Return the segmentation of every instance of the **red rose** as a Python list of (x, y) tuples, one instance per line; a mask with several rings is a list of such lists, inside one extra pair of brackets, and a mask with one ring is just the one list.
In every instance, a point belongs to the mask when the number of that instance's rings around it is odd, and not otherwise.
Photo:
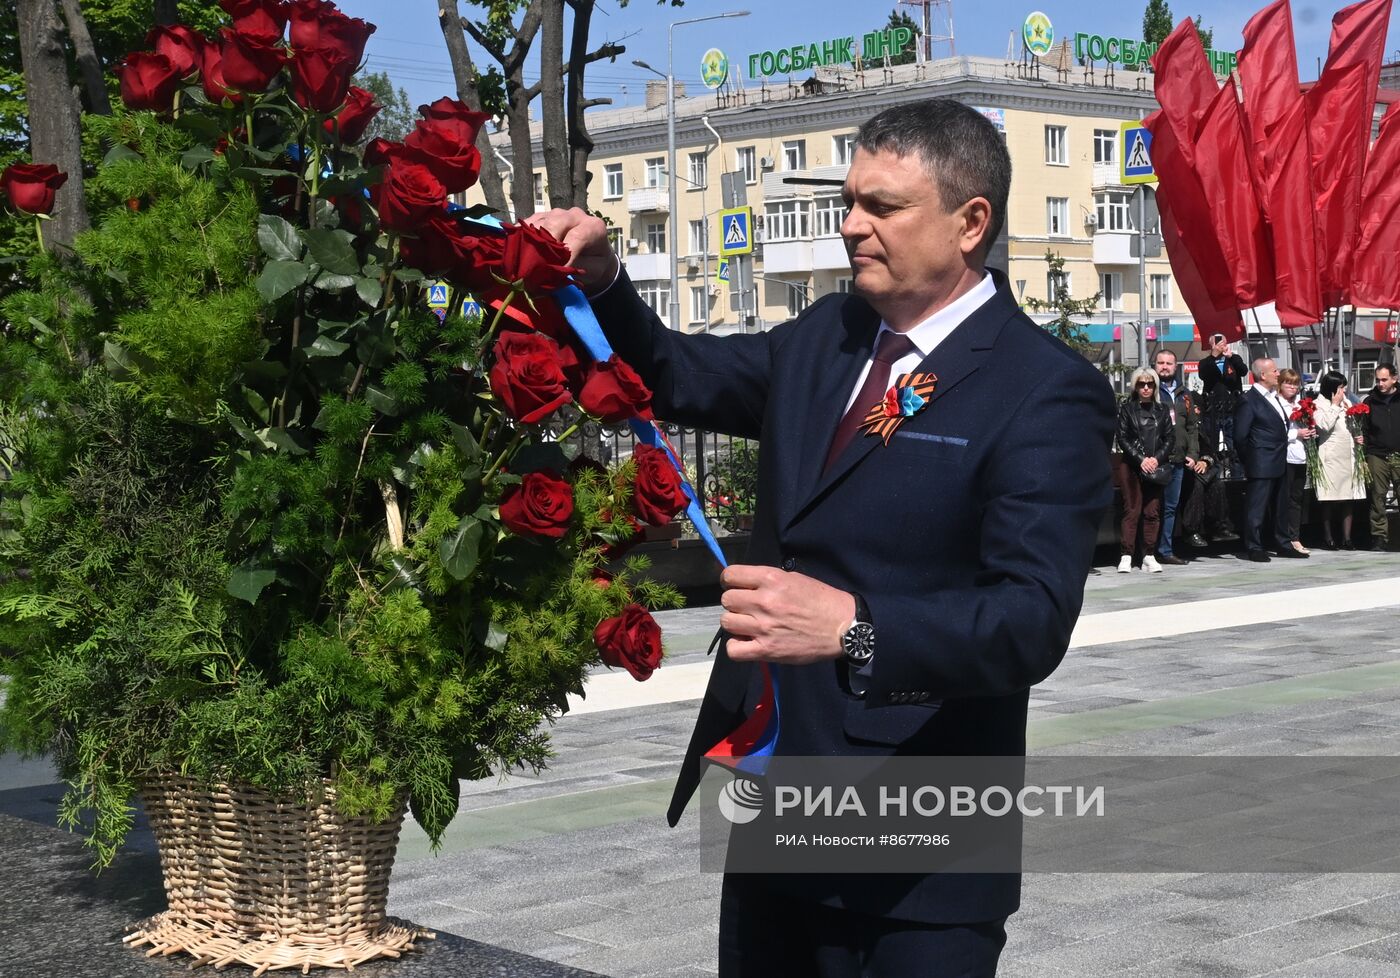
[(495, 282), (490, 275), (491, 270), (499, 267), (502, 242), (497, 236), (479, 236), (466, 233), (454, 218), (446, 214), (438, 214), (416, 229), (416, 237), (401, 240), (401, 256), (406, 264), (427, 274), (441, 275), (472, 293)]
[(219, 43), (206, 42), (201, 46), (200, 53), (201, 62), (200, 69), (200, 77), (204, 93), (211, 103), (219, 105), (226, 99), (235, 104), (241, 103), (241, 95), (229, 89), (223, 75), (222, 60), (223, 60), (222, 47)]
[[(464, 102), (444, 96), (427, 105), (419, 105), (418, 111), (423, 118), (429, 120), (442, 120), (459, 119), (473, 125), (477, 131), (490, 118), (489, 114), (473, 110)], [(473, 142), (476, 134), (474, 130), (472, 136)]]
[(350, 86), (346, 95), (344, 107), (333, 119), (327, 119), (323, 124), (325, 132), (334, 139), (338, 131), (340, 141), (345, 144), (356, 144), (363, 136), (370, 123), (381, 110), (382, 106), (376, 102), (373, 93), (356, 86)]
[(201, 52), (206, 42), (202, 35), (185, 25), (177, 24), (169, 26), (159, 26), (153, 29), (147, 34), (146, 43), (155, 53), (165, 55), (181, 78), (187, 77), (200, 66)]
[(634, 507), (641, 521), (656, 526), (665, 525), (688, 504), (689, 500), (681, 485), (681, 478), (664, 450), (639, 443), (632, 454), (636, 465), (636, 476), (634, 486)]
[(533, 226), (521, 224), (506, 227), (507, 233), (503, 258), (504, 277), (511, 282), (523, 282), (526, 289), (535, 293), (552, 291), (569, 283), (569, 277), (576, 269), (568, 265), (569, 251), (564, 245), (547, 232)]
[(606, 424), (615, 424), (633, 417), (648, 417), (652, 393), (633, 369), (614, 354), (605, 361), (595, 361), (587, 367), (578, 399), (580, 407)]
[(477, 181), (481, 164), (481, 154), (474, 144), (482, 123), (490, 117), (485, 114), (468, 112), (464, 115), (426, 119), (418, 122), (413, 132), (405, 138), (405, 146), (419, 155), (451, 193), (467, 189)]
[(224, 80), (229, 87), (245, 93), (263, 93), (283, 67), (288, 57), (279, 35), (259, 33), (245, 33), (224, 27), (221, 31), (221, 67)]
[(538, 333), (505, 332), (498, 338), (494, 347), (495, 362), (489, 373), (490, 389), (502, 402), (511, 416), (523, 423), (529, 424), (538, 422), (572, 400), (558, 357), (559, 346)]
[(376, 27), (359, 18), (352, 18), (343, 13), (330, 0), (297, 0), (290, 7), (290, 44), (294, 50), (331, 49), (339, 51), (352, 63), (352, 70), (359, 65), (369, 36), (375, 32)]
[(274, 35), (280, 38), (286, 26), (289, 14), (288, 5), (280, 0), (220, 0), (220, 6), (232, 17), (232, 26), (235, 31), (264, 35)]
[(647, 680), (659, 665), (662, 657), (661, 631), (652, 615), (640, 605), (633, 603), (625, 607), (621, 615), (601, 621), (594, 630), (594, 640), (603, 662), (609, 666), (625, 668), (637, 681)]
[(366, 166), (376, 166), (386, 164), (403, 152), (403, 144), (380, 137), (377, 137), (368, 143), (363, 153), (363, 161)]
[(28, 215), (48, 215), (52, 213), (57, 191), (67, 181), (67, 174), (59, 171), (55, 164), (14, 163), (5, 168), (0, 177), (0, 190), (16, 210)]
[(511, 531), (521, 536), (558, 539), (566, 535), (574, 509), (572, 487), (549, 470), (525, 474), (522, 484), (510, 486), (501, 497), (500, 512), (502, 523)]
[(446, 205), (446, 190), (426, 167), (412, 159), (401, 156), (393, 159), (377, 192), (376, 201), (381, 223), (386, 229), (412, 233), (431, 218), (442, 213)]
[(128, 108), (135, 110), (167, 111), (171, 109), (182, 75), (165, 55), (152, 52), (137, 52), (128, 55), (114, 70), (119, 75), (121, 99)]
[(331, 47), (307, 48), (296, 48), (292, 61), (292, 91), (296, 102), (304, 108), (320, 113), (332, 113), (345, 102), (351, 76), (357, 65), (343, 50)]

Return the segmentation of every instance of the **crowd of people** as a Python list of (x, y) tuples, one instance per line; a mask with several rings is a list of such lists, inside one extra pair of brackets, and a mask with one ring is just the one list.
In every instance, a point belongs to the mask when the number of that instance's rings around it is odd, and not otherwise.
[[(1375, 371), (1375, 387), (1362, 398), (1352, 396), (1345, 375), (1328, 370), (1307, 391), (1300, 373), (1261, 356), (1248, 366), (1218, 333), (1199, 364), (1200, 391), (1189, 389), (1180, 376), (1175, 353), (1157, 350), (1151, 365), (1134, 371), (1118, 415), (1113, 469), (1122, 504), (1119, 573), (1132, 572), (1136, 553), (1142, 553), (1141, 570), (1151, 573), (1189, 562), (1178, 550), (1197, 553), (1213, 545), (1242, 542), (1241, 559), (1265, 563), (1276, 557), (1303, 559), (1311, 554), (1302, 541), (1303, 514), (1309, 486), (1320, 507), (1321, 545), (1330, 550), (1354, 550), (1353, 525), (1357, 502), (1370, 498), (1370, 549), (1389, 550), (1387, 494), (1400, 495), (1400, 402), (1395, 365), (1382, 363)], [(1231, 519), (1227, 484), (1244, 482), (1244, 499), (1238, 531)]]

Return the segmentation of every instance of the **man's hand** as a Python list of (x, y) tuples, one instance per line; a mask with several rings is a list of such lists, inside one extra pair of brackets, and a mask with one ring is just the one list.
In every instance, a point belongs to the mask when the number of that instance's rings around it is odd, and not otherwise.
[(1150, 474), (1156, 471), (1158, 467), (1158, 462), (1156, 458), (1150, 456), (1143, 459), (1140, 466), (1141, 471), (1146, 474)]
[(842, 656), (841, 635), (855, 617), (855, 599), (849, 594), (804, 575), (767, 566), (731, 565), (721, 573), (723, 615), (719, 625), (731, 635), (727, 648), (729, 656), (736, 661), (765, 661), (788, 665), (805, 665)]
[(568, 210), (556, 209), (532, 215), (523, 222), (547, 231), (569, 248), (572, 265), (580, 269), (576, 282), (584, 292), (590, 294), (605, 288), (613, 282), (618, 272), (618, 259), (608, 241), (607, 227), (603, 221), (578, 208)]

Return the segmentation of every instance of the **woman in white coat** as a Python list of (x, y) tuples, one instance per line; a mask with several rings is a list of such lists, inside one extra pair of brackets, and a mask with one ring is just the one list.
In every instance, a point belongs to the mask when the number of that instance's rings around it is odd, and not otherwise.
[(1352, 535), (1354, 501), (1366, 498), (1366, 487), (1356, 476), (1355, 441), (1346, 424), (1346, 409), (1350, 405), (1345, 395), (1347, 384), (1345, 376), (1332, 370), (1320, 379), (1320, 395), (1316, 401), (1315, 414), (1319, 456), (1325, 482), (1315, 490), (1323, 512), (1324, 546), (1331, 551), (1337, 549), (1333, 525), (1341, 518), (1341, 549), (1353, 550)]

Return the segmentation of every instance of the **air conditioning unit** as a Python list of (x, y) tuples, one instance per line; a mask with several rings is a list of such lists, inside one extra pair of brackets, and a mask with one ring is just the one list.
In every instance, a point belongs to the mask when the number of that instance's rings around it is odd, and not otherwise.
[(701, 260), (699, 256), (695, 255), (686, 256), (686, 264), (689, 271), (698, 271), (701, 266)]
[(1098, 222), (1096, 214), (1091, 212), (1085, 218), (1084, 223), (1087, 228), (1097, 228)]
[(763, 156), (760, 160), (760, 167), (764, 169), (772, 169), (775, 165), (775, 159), (770, 156)]
[(639, 248), (640, 244), (639, 240), (635, 238), (629, 238), (627, 241), (627, 246), (630, 251), (635, 251)]

